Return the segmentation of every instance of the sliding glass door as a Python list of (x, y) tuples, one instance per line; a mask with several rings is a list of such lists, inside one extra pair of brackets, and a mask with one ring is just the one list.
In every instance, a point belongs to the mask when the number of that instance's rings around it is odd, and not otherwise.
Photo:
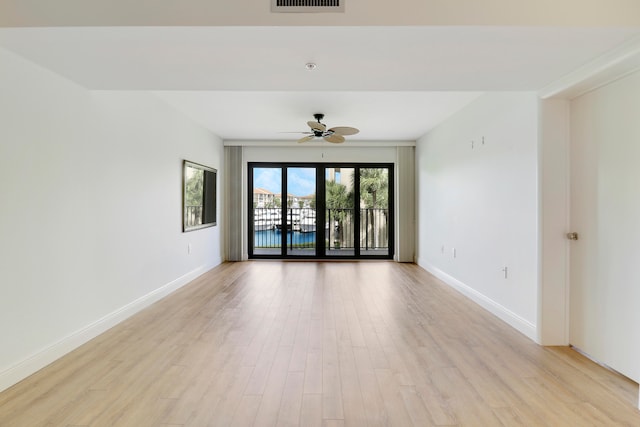
[(287, 219), (286, 224), (286, 255), (292, 256), (313, 257), (317, 254), (317, 225), (316, 202), (316, 167), (287, 167), (285, 191), (287, 201), (285, 213)]
[(359, 201), (358, 205), (360, 209), (360, 254), (379, 255), (387, 255), (389, 248), (389, 239), (390, 225), (389, 216), (390, 212), (389, 205), (389, 169), (384, 167), (368, 167), (359, 169)]
[(330, 166), (325, 168), (325, 195), (324, 204), (327, 221), (327, 235), (326, 254), (330, 256), (345, 257), (356, 257), (356, 225), (357, 219), (354, 187), (355, 181), (355, 167), (348, 167)]
[(252, 198), (250, 202), (249, 231), (252, 238), (251, 250), (254, 255), (263, 256), (281, 256), (283, 245), (281, 232), (282, 220), (282, 213), (281, 190), (283, 183), (283, 168), (275, 166), (267, 166), (250, 169), (250, 180), (253, 184), (251, 190)]
[(338, 164), (297, 164), (249, 163), (249, 258), (378, 258), (387, 259), (393, 257), (393, 232), (392, 185), (393, 169), (391, 164), (358, 165)]

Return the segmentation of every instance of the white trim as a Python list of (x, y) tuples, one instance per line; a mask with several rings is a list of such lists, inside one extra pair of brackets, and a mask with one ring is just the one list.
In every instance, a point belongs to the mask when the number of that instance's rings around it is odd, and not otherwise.
[(570, 177), (569, 164), (569, 154), (570, 142), (569, 137), (570, 101), (563, 99), (549, 99), (539, 101), (538, 185), (538, 281), (538, 304), (537, 311), (538, 327), (538, 343), (544, 345), (568, 345), (569, 298), (568, 289), (568, 259), (569, 241), (563, 236), (570, 231), (568, 218)]
[(36, 353), (0, 373), (0, 392), (14, 385), (77, 348), (140, 311), (170, 294), (217, 265), (204, 265), (195, 269), (109, 314)]
[[(570, 232), (572, 227), (571, 220), (571, 155), (571, 104), (567, 103), (565, 112), (567, 123), (566, 128), (565, 160), (566, 158), (565, 169), (566, 173), (565, 178), (565, 192), (566, 196), (565, 215), (565, 221), (567, 232)], [(565, 285), (565, 337), (567, 345), (571, 344), (570, 328), (571, 310), (571, 245), (568, 239), (565, 243), (564, 261), (565, 265), (565, 277), (564, 281)]]
[(538, 95), (543, 99), (558, 97), (572, 99), (610, 83), (634, 72), (640, 70), (640, 37), (634, 37), (617, 47), (596, 58), (574, 71), (555, 81), (539, 91)]
[(545, 329), (543, 320), (545, 315), (544, 293), (544, 287), (545, 283), (544, 276), (544, 272), (545, 264), (544, 259), (545, 223), (544, 210), (545, 206), (544, 191), (544, 182), (545, 178), (544, 173), (545, 136), (543, 132), (544, 121), (544, 117), (542, 105), (545, 101), (540, 99), (538, 102), (538, 135), (537, 154), (537, 180), (536, 184), (537, 208), (537, 229), (538, 229), (536, 242), (537, 250), (537, 259), (536, 263), (537, 277), (536, 283), (537, 287), (537, 314), (540, 326), (537, 330), (536, 338), (536, 342), (541, 343), (545, 342), (543, 334)]
[[(281, 140), (223, 140), (223, 146), (237, 146), (260, 147), (291, 147), (300, 148), (319, 147), (323, 145), (323, 140), (319, 139), (303, 144), (299, 144), (295, 141), (291, 140), (287, 141)], [(329, 144), (333, 148), (348, 147), (352, 146), (359, 147), (396, 147), (403, 146), (416, 147), (416, 141), (371, 141), (349, 140), (342, 144)]]
[(526, 336), (537, 343), (538, 334), (536, 326), (484, 295), (462, 282), (434, 266), (426, 262), (419, 262), (418, 264), (427, 271), (445, 283), (470, 299)]

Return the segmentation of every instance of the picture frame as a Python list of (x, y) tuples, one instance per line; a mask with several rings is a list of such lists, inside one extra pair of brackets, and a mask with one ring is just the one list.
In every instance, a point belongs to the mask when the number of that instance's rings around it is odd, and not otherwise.
[(182, 196), (183, 220), (183, 232), (193, 231), (217, 225), (217, 169), (186, 160), (183, 160), (183, 192)]

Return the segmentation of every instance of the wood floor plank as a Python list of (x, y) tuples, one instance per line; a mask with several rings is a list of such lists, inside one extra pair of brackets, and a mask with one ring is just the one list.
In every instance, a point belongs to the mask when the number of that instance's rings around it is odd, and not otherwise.
[(637, 384), (593, 362), (569, 347), (540, 347), (416, 265), (386, 262), (247, 262), (222, 264), (164, 299), (132, 317), (11, 388), (0, 394), (0, 427), (99, 426), (119, 427), (192, 426), (492, 426), (640, 426)]
[(234, 415), (234, 417), (230, 424), (233, 427), (246, 427), (253, 426), (261, 401), (261, 396), (255, 395), (244, 395)]
[(355, 368), (357, 373), (364, 407), (365, 407), (365, 415), (367, 419), (367, 425), (372, 426), (382, 426), (386, 424), (386, 414), (376, 375), (374, 363), (367, 348), (357, 347), (353, 349), (354, 353)]
[(434, 385), (447, 401), (456, 419), (458, 425), (471, 426), (475, 425), (486, 426), (497, 426), (502, 425), (493, 412), (492, 408), (483, 401), (482, 397), (477, 393), (464, 375), (463, 376), (458, 368), (444, 368), (433, 373), (432, 377)]
[(340, 385), (342, 397), (345, 425), (350, 426), (359, 426), (366, 425), (367, 418), (363, 400), (363, 396), (355, 363), (355, 359), (352, 346), (347, 344), (342, 344), (339, 348), (339, 359)]
[(391, 425), (408, 426), (414, 425), (404, 403), (401, 392), (403, 385), (398, 382), (394, 375), (393, 371), (389, 369), (377, 369), (375, 370), (378, 383), (378, 387), (382, 396), (382, 400), (384, 405), (387, 423)]
[(428, 411), (415, 386), (401, 386), (400, 389), (401, 396), (408, 413), (414, 426), (429, 426), (434, 425)]
[(450, 426), (457, 425), (456, 419), (451, 408), (449, 406), (448, 402), (432, 383), (427, 384), (421, 384), (415, 387), (416, 393), (420, 396), (429, 416), (431, 422), (437, 426)]
[(319, 427), (323, 425), (322, 412), (322, 394), (304, 394), (302, 404), (300, 418), (300, 426), (313, 427)]
[(277, 426), (282, 427), (300, 426), (300, 421), (303, 397), (304, 375), (302, 372), (288, 372), (287, 379), (284, 388), (277, 419)]
[(288, 373), (288, 367), (290, 362), (292, 347), (279, 347), (268, 377), (262, 396), (261, 403), (256, 418), (261, 423), (266, 426), (276, 425), (281, 405), (283, 393), (287, 381)]
[(304, 390), (304, 394), (316, 394), (321, 395), (323, 391), (323, 366), (322, 353), (316, 352), (307, 353), (307, 358), (305, 367)]
[(344, 416), (338, 354), (338, 347), (335, 329), (328, 329), (325, 333), (325, 338), (323, 342), (322, 364), (322, 385), (323, 407), (323, 419), (328, 420), (343, 419)]
[(245, 389), (252, 371), (251, 367), (240, 367), (237, 371), (233, 373), (216, 407), (212, 411), (211, 416), (207, 421), (210, 426), (226, 427), (232, 424), (235, 415), (242, 402)]

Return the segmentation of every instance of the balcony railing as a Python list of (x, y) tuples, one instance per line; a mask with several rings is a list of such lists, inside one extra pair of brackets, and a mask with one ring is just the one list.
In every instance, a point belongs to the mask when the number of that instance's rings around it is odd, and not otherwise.
[(388, 209), (372, 208), (360, 209), (360, 245), (361, 249), (369, 250), (370, 249), (388, 249), (389, 244), (388, 239), (389, 234), (388, 223)]
[[(325, 247), (329, 250), (353, 250), (355, 245), (355, 230), (354, 209), (326, 209), (324, 229)], [(315, 248), (315, 238), (323, 229), (316, 224), (315, 208), (286, 208), (286, 226), (288, 231), (286, 243), (289, 248)], [(388, 216), (388, 209), (374, 208), (359, 209), (360, 215), (360, 250), (381, 250), (388, 249), (389, 244), (388, 239), (389, 231)], [(277, 248), (281, 246), (281, 232), (283, 223), (280, 208), (254, 208), (254, 248)]]

